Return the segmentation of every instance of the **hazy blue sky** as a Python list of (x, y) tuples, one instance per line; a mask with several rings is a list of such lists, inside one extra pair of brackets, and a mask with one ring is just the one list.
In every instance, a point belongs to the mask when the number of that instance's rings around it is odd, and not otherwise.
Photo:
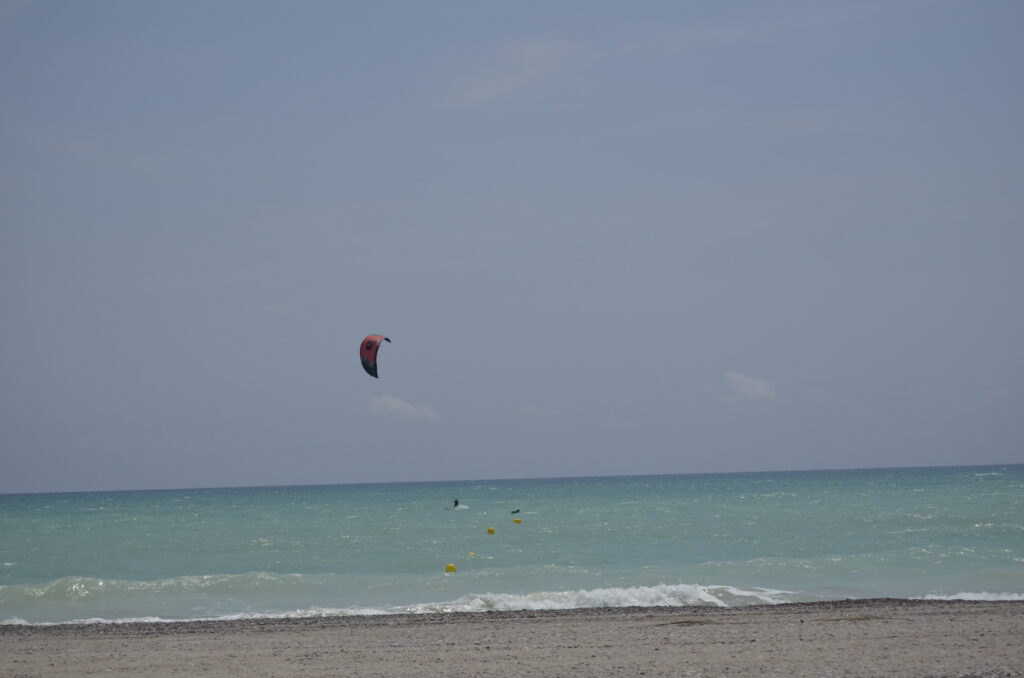
[[(2, 492), (731, 471), (1024, 462), (1024, 2), (964, 2), (353, 2), (95, 1), (0, 2), (0, 488)], [(357, 345), (366, 333), (386, 333), (378, 382), (361, 371)]]

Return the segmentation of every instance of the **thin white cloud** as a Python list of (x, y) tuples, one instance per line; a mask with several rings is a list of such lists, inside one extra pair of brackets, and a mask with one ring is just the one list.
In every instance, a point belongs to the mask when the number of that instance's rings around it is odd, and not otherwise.
[(741, 373), (734, 370), (730, 370), (725, 373), (727, 392), (724, 398), (727, 402), (750, 401), (765, 401), (775, 399), (778, 394), (774, 385), (769, 381)]
[(369, 409), (372, 414), (379, 415), (392, 416), (411, 421), (427, 421), (436, 419), (437, 415), (433, 408), (423, 404), (412, 404), (390, 394), (370, 398)]
[(813, 7), (811, 11), (792, 14), (783, 14), (776, 12), (764, 13), (760, 18), (744, 19), (737, 18), (707, 22), (690, 22), (682, 24), (650, 25), (648, 30), (639, 32), (638, 36), (623, 44), (632, 51), (657, 52), (668, 54), (677, 54), (698, 51), (730, 49), (803, 32), (816, 31), (868, 19), (884, 11), (884, 6), (872, 7)]
[(567, 39), (545, 38), (532, 38), (506, 42), (489, 58), (483, 60), (484, 65), (480, 70), (459, 79), (451, 94), (451, 100), (456, 105), (470, 107), (510, 98), (532, 91), (547, 87), (567, 77), (586, 60), (588, 50), (583, 43)]
[(851, 118), (842, 113), (823, 110), (796, 110), (773, 115), (755, 111), (736, 110), (725, 107), (709, 107), (704, 109), (682, 111), (667, 117), (664, 125), (668, 130), (709, 131), (734, 130), (792, 137), (805, 136), (836, 136), (857, 134), (866, 131), (866, 123)]

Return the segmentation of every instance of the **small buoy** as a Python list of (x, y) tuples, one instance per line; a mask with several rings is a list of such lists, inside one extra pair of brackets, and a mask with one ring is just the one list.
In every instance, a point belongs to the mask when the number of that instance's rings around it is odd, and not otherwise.
[(457, 572), (457, 568), (455, 564), (451, 563), (450, 563), (446, 565), (445, 570), (446, 573), (453, 573)]
[(522, 520), (519, 518), (514, 518), (513, 521), (516, 524), (521, 524)]
[(491, 535), (495, 534), (495, 529), (492, 527), (488, 527), (487, 529), (487, 533)]

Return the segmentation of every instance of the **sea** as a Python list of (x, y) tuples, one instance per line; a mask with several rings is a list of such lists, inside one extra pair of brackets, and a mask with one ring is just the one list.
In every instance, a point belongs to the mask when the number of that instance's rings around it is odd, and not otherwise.
[(1024, 600), (1024, 465), (469, 481), (0, 495), (0, 624), (34, 624), (230, 619), (633, 606), (696, 605), (728, 606), (881, 597), (940, 599)]

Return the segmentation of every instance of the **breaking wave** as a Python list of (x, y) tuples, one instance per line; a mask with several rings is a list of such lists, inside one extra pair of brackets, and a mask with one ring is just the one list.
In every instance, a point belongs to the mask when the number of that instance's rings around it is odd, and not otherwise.
[[(1, 624), (111, 623), (303, 618), (335, 616), (538, 610), (559, 610), (608, 607), (640, 607), (706, 605), (724, 607), (791, 602), (798, 599), (790, 592), (771, 589), (717, 585), (678, 584), (619, 588), (604, 588), (523, 593), (477, 593), (464, 595), (452, 601), (374, 607), (370, 606), (333, 607), (312, 606), (289, 610), (235, 611), (207, 609), (194, 615), (187, 614), (120, 616), (100, 614), (56, 621), (28, 621), (16, 615), (0, 620)], [(253, 585), (287, 588), (291, 585), (301, 586), (306, 578), (302, 575), (280, 575), (265, 573), (252, 573), (243, 575), (212, 575), (176, 578), (149, 582), (111, 581), (79, 577), (64, 578), (36, 586), (0, 586), (0, 608), (18, 609), (18, 603), (39, 602), (84, 602), (108, 597), (115, 599), (113, 607), (126, 596), (142, 594), (148, 602), (155, 602), (151, 595), (192, 593), (199, 594), (235, 594), (235, 605)]]
[(1024, 601), (1024, 594), (1020, 593), (1003, 593), (981, 592), (960, 592), (960, 593), (949, 595), (939, 595), (935, 594), (923, 596), (921, 599), (926, 600), (947, 600), (951, 601), (955, 600), (974, 601)]
[(700, 605), (729, 606), (784, 603), (793, 601), (791, 592), (757, 588), (739, 588), (728, 586), (704, 586), (687, 584), (621, 588), (605, 588), (586, 590), (538, 592), (525, 594), (509, 594), (491, 593), (466, 595), (450, 603), (436, 603), (398, 608), (393, 612), (409, 613), (537, 610), (557, 610), (606, 607), (642, 607)]

